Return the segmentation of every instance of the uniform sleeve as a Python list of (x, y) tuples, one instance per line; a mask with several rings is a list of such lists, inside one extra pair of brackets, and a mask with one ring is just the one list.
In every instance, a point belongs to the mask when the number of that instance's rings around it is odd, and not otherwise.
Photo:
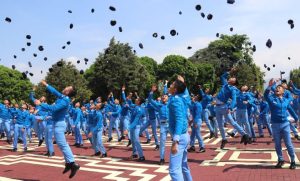
[(153, 100), (153, 92), (150, 92), (148, 98), (148, 100), (152, 106), (156, 111), (159, 111), (160, 107), (159, 105), (161, 105), (159, 103)]
[(168, 93), (168, 88), (166, 83), (164, 86), (163, 93), (163, 95), (167, 95)]
[(93, 127), (91, 131), (94, 132), (99, 129), (103, 127), (103, 117), (101, 113), (98, 113), (98, 115), (97, 113), (95, 119), (97, 120), (97, 124), (94, 128)]
[(270, 89), (272, 88), (268, 87), (265, 91), (264, 93), (264, 97), (269, 104), (271, 104), (273, 100), (273, 98), (270, 94)]
[(67, 101), (64, 101), (58, 104), (55, 104), (51, 105), (44, 103), (41, 104), (41, 109), (47, 111), (55, 112), (63, 109), (67, 107), (68, 105)]
[(63, 95), (53, 87), (49, 85), (46, 86), (48, 87), (46, 87), (49, 92), (57, 97), (61, 97)]
[(300, 119), (298, 117), (294, 110), (288, 102), (288, 107), (287, 108), (292, 117), (294, 118), (296, 122)]
[(220, 77), (221, 81), (222, 86), (223, 85), (227, 85), (228, 83), (227, 79), (229, 75), (229, 74), (230, 73), (226, 72)]
[(125, 103), (126, 101), (126, 96), (124, 91), (122, 91), (122, 99)]
[(231, 98), (230, 109), (233, 110), (235, 108), (236, 104), (236, 99), (237, 95), (236, 94), (236, 90), (231, 90)]
[(34, 92), (30, 92), (29, 97), (32, 102), (34, 102), (35, 101)]
[(134, 119), (130, 125), (129, 128), (132, 129), (137, 125), (139, 121), (143, 114), (142, 115), (142, 111), (140, 108), (137, 112), (137, 113), (134, 118)]
[(298, 89), (292, 82), (291, 85), (293, 89), (291, 90), (294, 94), (299, 95), (300, 95), (300, 89)]

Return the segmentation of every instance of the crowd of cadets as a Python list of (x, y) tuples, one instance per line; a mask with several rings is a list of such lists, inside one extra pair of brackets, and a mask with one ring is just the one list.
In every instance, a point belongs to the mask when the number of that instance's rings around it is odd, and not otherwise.
[[(300, 91), (291, 81), (289, 89), (286, 80), (271, 80), (269, 86), (263, 94), (250, 90), (245, 84), (239, 89), (235, 86), (236, 78), (232, 77), (228, 78), (231, 72), (226, 72), (221, 77), (221, 87), (218, 93), (211, 95), (209, 88), (203, 89), (199, 84), (199, 92), (195, 95), (190, 95), (186, 88), (183, 78), (179, 76), (168, 88), (168, 81), (165, 81), (162, 96), (154, 99), (153, 93), (157, 91), (157, 86), (152, 86), (149, 96), (145, 100), (136, 94), (130, 93), (126, 96), (125, 87), (122, 87), (121, 100), (115, 99), (111, 92), (108, 96), (107, 101), (103, 102), (101, 97), (83, 104), (70, 102), (68, 106), (67, 112), (64, 116), (65, 126), (63, 131), (66, 135), (71, 133), (76, 137), (74, 146), (82, 147), (84, 143), (82, 134), (91, 143), (95, 152), (95, 156), (106, 157), (107, 153), (103, 143), (102, 136), (107, 134), (109, 143), (113, 140), (112, 133), (117, 132), (118, 143), (128, 138), (128, 146), (132, 145), (132, 153), (130, 159), (145, 160), (139, 137), (146, 135), (146, 143), (150, 143), (151, 137), (147, 127), (151, 127), (155, 143), (155, 150), (159, 150), (160, 158), (159, 164), (165, 164), (165, 144), (169, 132), (172, 138), (172, 144), (170, 156), (170, 174), (173, 179), (183, 178), (187, 180), (192, 179), (187, 164), (187, 152), (196, 152), (195, 142), (197, 138), (199, 145), (199, 152), (205, 152), (205, 145), (201, 135), (202, 121), (204, 121), (210, 133), (206, 139), (217, 138), (219, 131), (222, 138), (221, 149), (226, 146), (227, 138), (224, 127), (230, 124), (235, 128), (232, 132), (226, 133), (233, 138), (238, 132), (241, 136), (241, 143), (246, 145), (256, 141), (256, 134), (253, 126), (256, 122), (258, 129), (258, 137), (264, 137), (263, 129), (267, 128), (269, 135), (273, 138), (278, 159), (277, 168), (281, 168), (284, 162), (281, 150), (281, 139), (284, 139), (291, 161), (290, 169), (295, 169), (295, 155), (290, 135), (291, 130), (296, 139), (300, 140), (296, 122), (300, 113)], [(46, 103), (46, 97), (36, 99), (33, 91), (29, 96), (36, 106), (31, 106), (26, 103), (22, 103), (20, 109), (18, 104), (11, 105), (7, 99), (0, 106), (0, 126), (1, 138), (5, 136), (10, 145), (13, 139), (13, 151), (17, 151), (18, 141), (24, 144), (24, 151), (27, 151), (27, 138), (31, 142), (33, 129), (39, 141), (39, 146), (45, 141), (47, 148), (46, 156), (54, 156), (53, 142), (55, 145), (54, 126), (56, 121), (52, 116), (56, 110), (47, 108), (40, 103)], [(62, 95), (56, 93), (54, 89), (45, 83), (49, 91), (58, 97)], [(157, 135), (157, 128), (160, 128), (160, 141)], [(191, 134), (188, 133), (188, 125), (191, 125)], [(60, 146), (61, 151), (65, 149)], [(177, 163), (182, 161), (182, 165)]]

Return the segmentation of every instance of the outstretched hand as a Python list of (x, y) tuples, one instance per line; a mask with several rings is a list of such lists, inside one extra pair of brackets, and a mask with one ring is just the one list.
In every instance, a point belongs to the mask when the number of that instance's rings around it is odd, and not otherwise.
[(154, 92), (157, 90), (157, 86), (156, 85), (152, 85), (151, 91)]
[(41, 83), (42, 85), (47, 86), (47, 82), (44, 80), (42, 80)]
[(274, 83), (274, 79), (272, 78), (269, 82), (269, 87), (271, 87)]
[(177, 78), (179, 80), (183, 82), (184, 82), (184, 78), (180, 75), (178, 75)]

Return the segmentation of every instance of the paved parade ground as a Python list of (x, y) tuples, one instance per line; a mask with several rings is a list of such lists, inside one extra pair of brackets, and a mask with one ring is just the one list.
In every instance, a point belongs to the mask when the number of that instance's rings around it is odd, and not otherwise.
[[(235, 180), (250, 181), (250, 180), (277, 181), (300, 180), (299, 160), (300, 156), (300, 146), (299, 141), (293, 140), (296, 153), (296, 162), (299, 167), (295, 170), (288, 169), (289, 161), (285, 164), (283, 169), (275, 169), (274, 166), (277, 162), (277, 158), (272, 140), (268, 135), (263, 138), (257, 138), (257, 142), (246, 146), (239, 144), (240, 138), (238, 135), (236, 138), (228, 138), (229, 142), (223, 151), (219, 149), (221, 138), (205, 139), (206, 149), (206, 153), (189, 153), (188, 157), (193, 179), (204, 181), (209, 180), (214, 181), (226, 180), (231, 181)], [(95, 156), (90, 144), (86, 140), (83, 148), (71, 147), (76, 156), (76, 160), (81, 166), (80, 170), (72, 180), (116, 180), (120, 181), (131, 180), (170, 180), (168, 173), (168, 164), (169, 158), (166, 158), (166, 164), (163, 166), (158, 165), (159, 157), (159, 152), (154, 150), (155, 146), (153, 138), (151, 144), (142, 144), (146, 160), (145, 162), (131, 161), (127, 159), (131, 153), (131, 148), (126, 147), (127, 141), (118, 143), (115, 137), (111, 143), (105, 143), (108, 153), (108, 158), (100, 158)], [(48, 180), (69, 180), (67, 172), (66, 176), (61, 173), (64, 167), (64, 160), (61, 153), (55, 144), (55, 156), (50, 158), (43, 156), (46, 149), (44, 144), (38, 148), (38, 142), (35, 137), (32, 143), (29, 143), (28, 150), (25, 154), (22, 149), (22, 145), (18, 146), (18, 152), (11, 152), (12, 147), (3, 140), (0, 143), (0, 180), (25, 180), (29, 181)], [(70, 145), (74, 145), (74, 137), (70, 135), (67, 138)], [(167, 143), (167, 155), (169, 155), (169, 150), (171, 143), (170, 138)], [(284, 156), (286, 161), (290, 160), (284, 147)], [(204, 139), (209, 133), (205, 131), (201, 133)], [(143, 137), (142, 142), (146, 141)], [(107, 136), (102, 138), (106, 140)], [(227, 131), (231, 131), (230, 127)]]

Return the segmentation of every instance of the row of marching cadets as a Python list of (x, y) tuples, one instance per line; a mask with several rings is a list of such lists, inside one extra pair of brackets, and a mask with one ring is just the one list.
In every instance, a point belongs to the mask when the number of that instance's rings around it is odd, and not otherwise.
[[(281, 138), (285, 141), (291, 161), (290, 169), (296, 168), (293, 147), (289, 133), (293, 132), (296, 139), (299, 139), (296, 122), (300, 113), (299, 99), (300, 91), (291, 81), (289, 92), (287, 82), (273, 79), (263, 95), (249, 91), (248, 85), (243, 85), (239, 90), (236, 86), (237, 79), (229, 74), (234, 74), (234, 67), (232, 71), (224, 73), (221, 77), (221, 87), (218, 93), (211, 95), (207, 87), (204, 91), (200, 85), (196, 96), (191, 97), (181, 76), (168, 87), (168, 81), (165, 82), (163, 95), (155, 100), (154, 95), (158, 88), (153, 85), (146, 101), (137, 95), (130, 93), (126, 96), (124, 85), (122, 89), (121, 100), (114, 98), (113, 93), (109, 94), (106, 102), (102, 102), (101, 98), (82, 104), (70, 101), (69, 94), (73, 88), (67, 87), (60, 93), (45, 82), (41, 83), (46, 86), (48, 91), (57, 97), (57, 102), (48, 105), (44, 96), (37, 100), (34, 96), (34, 91), (29, 95), (36, 107), (23, 103), (19, 110), (18, 105), (11, 106), (7, 100), (0, 104), (1, 132), (5, 133), (9, 144), (13, 138), (13, 151), (17, 151), (17, 143), (20, 136), (23, 140), (24, 150), (27, 150), (26, 134), (31, 136), (32, 127), (39, 140), (39, 146), (45, 140), (47, 148), (46, 156), (54, 156), (53, 137), (64, 154), (66, 161), (66, 170), (73, 170), (72, 175), (80, 168), (75, 162), (70, 148), (66, 145), (65, 134), (72, 131), (76, 140), (74, 146), (80, 147), (84, 146), (83, 133), (92, 145), (96, 156), (106, 157), (107, 153), (103, 143), (103, 136), (108, 132), (108, 143), (113, 140), (113, 132), (115, 131), (119, 142), (128, 137), (128, 146), (132, 145), (132, 152), (130, 159), (146, 160), (140, 142), (140, 136), (146, 135), (147, 144), (152, 140), (147, 128), (151, 126), (155, 144), (155, 150), (159, 150), (160, 157), (159, 164), (165, 164), (165, 147), (168, 133), (170, 133), (172, 142), (170, 158), (170, 173), (172, 178), (184, 176), (189, 179), (189, 170), (186, 163), (187, 152), (196, 152), (195, 140), (198, 140), (199, 152), (205, 152), (205, 146), (202, 137), (202, 120), (206, 123), (209, 134), (207, 140), (217, 136), (219, 132), (222, 138), (221, 149), (225, 147), (228, 142), (225, 130), (226, 124), (231, 124), (234, 129), (232, 132), (227, 132), (228, 135), (234, 137), (238, 132), (241, 136), (241, 144), (250, 144), (256, 140), (256, 134), (254, 124), (257, 123), (259, 137), (264, 137), (263, 127), (267, 128), (270, 135), (274, 138), (276, 152), (278, 156), (278, 163), (275, 167), (280, 168), (284, 163), (281, 150)], [(158, 126), (160, 130), (160, 139), (158, 139), (157, 132)], [(192, 131), (188, 134), (188, 124)], [(177, 163), (183, 161), (181, 168)], [(180, 176), (179, 170), (183, 171)]]

